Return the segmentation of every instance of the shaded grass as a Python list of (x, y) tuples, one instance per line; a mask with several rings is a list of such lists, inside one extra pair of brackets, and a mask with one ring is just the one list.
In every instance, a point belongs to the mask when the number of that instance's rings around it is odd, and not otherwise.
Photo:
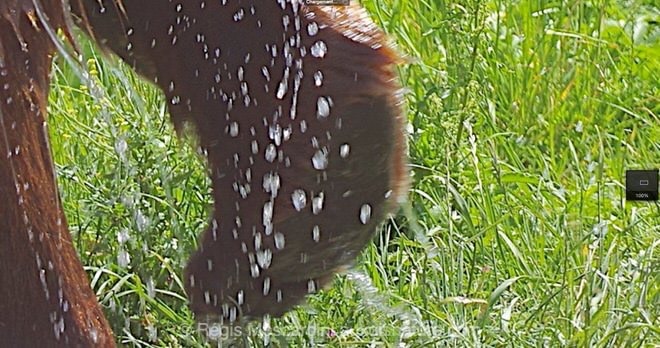
[[(521, 1), (517, 2), (371, 1), (363, 3), (409, 61), (399, 71), (406, 93), (413, 186), (405, 213), (387, 223), (364, 253), (350, 275), (338, 277), (334, 285), (280, 320), (271, 320), (269, 332), (251, 326), (243, 339), (248, 344), (260, 345), (266, 340), (277, 346), (429, 346), (653, 346), (660, 343), (660, 257), (660, 205), (625, 202), (623, 189), (625, 169), (660, 168), (660, 51), (657, 7), (651, 2), (590, 1), (573, 3)], [(86, 49), (87, 68), (94, 83), (102, 87), (102, 97), (93, 97), (64, 63), (56, 63), (50, 102), (52, 145), (66, 212), (80, 255), (120, 342), (138, 346), (203, 346), (184, 302), (180, 271), (205, 221), (210, 204), (204, 167), (193, 146), (181, 145), (168, 123), (162, 96), (121, 65), (104, 63), (93, 50)]]

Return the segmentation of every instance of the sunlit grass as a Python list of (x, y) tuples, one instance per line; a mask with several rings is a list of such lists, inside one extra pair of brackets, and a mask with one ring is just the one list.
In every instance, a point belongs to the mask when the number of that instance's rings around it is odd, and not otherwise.
[[(657, 26), (660, 10), (648, 1), (589, 1), (572, 3), (467, 1), (363, 1), (375, 20), (388, 32), (408, 63), (399, 68), (406, 93), (411, 166), (414, 182), (407, 211), (384, 225), (349, 276), (338, 277), (335, 285), (280, 320), (273, 320), (270, 340), (274, 346), (452, 346), (654, 346), (660, 343), (660, 205), (624, 201), (625, 169), (660, 168), (660, 30)], [(89, 91), (62, 61), (56, 65), (50, 101), (52, 143), (67, 217), (78, 250), (120, 343), (145, 346), (204, 346), (184, 300), (181, 272), (210, 207), (205, 169), (194, 148), (174, 137), (160, 94), (119, 65), (106, 63), (89, 49), (87, 67), (95, 84), (103, 87), (102, 97), (91, 97)], [(253, 327), (244, 339), (259, 346), (267, 334)]]

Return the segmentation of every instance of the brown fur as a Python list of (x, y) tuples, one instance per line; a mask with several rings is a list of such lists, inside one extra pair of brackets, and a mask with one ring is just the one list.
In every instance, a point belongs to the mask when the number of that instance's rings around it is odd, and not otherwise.
[[(45, 125), (46, 107), (49, 82), (48, 75), (54, 48), (51, 41), (37, 17), (31, 1), (16, 0), (0, 2), (0, 347), (114, 347), (114, 339), (72, 244), (57, 192)], [(62, 10), (57, 1), (52, 1), (44, 9), (54, 27), (63, 27)]]
[[(188, 3), (178, 10), (173, 2), (155, 0), (130, 2), (72, 0), (72, 9), (82, 26), (105, 48), (115, 53), (165, 92), (174, 124), (190, 123), (197, 132), (200, 145), (208, 154), (215, 206), (207, 229), (201, 237), (199, 250), (193, 254), (184, 273), (192, 309), (200, 319), (211, 318), (222, 321), (282, 314), (303, 300), (305, 295), (327, 285), (337, 271), (351, 264), (386, 215), (392, 212), (406, 193), (405, 146), (399, 91), (393, 66), (398, 61), (383, 35), (358, 6), (281, 8), (275, 1), (228, 1), (227, 7), (207, 0), (205, 8)], [(24, 158), (43, 167), (19, 167), (21, 175), (39, 175), (39, 190), (29, 191), (38, 199), (50, 199), (39, 207), (46, 214), (30, 216), (31, 224), (44, 223), (43, 229), (54, 229), (56, 219), (63, 219), (53, 182), (51, 162), (39, 118), (30, 130), (19, 133), (0, 147), (6, 153), (18, 142), (37, 142), (24, 148), (23, 156), (12, 156), (12, 163)], [(55, 270), (85, 295), (75, 305), (97, 309), (63, 224), (59, 228), (70, 267)], [(12, 248), (25, 254), (24, 266), (34, 254), (17, 217), (27, 209), (13, 204), (0, 212), (0, 217), (12, 217), (7, 235), (20, 237)], [(44, 42), (42, 50), (24, 53), (31, 59), (36, 55), (42, 56), (35, 99), (43, 112), (51, 46), (42, 32), (32, 30), (31, 35)], [(13, 275), (24, 281), (13, 287), (0, 285), (4, 298), (16, 296), (23, 287), (34, 290), (13, 306), (29, 303), (29, 299), (43, 300), (38, 279), (36, 269), (26, 272)], [(16, 175), (3, 166), (0, 172), (1, 191), (16, 200)], [(29, 97), (16, 97), (25, 103), (18, 111), (2, 106), (2, 114), (28, 115)], [(303, 192), (307, 203), (302, 207), (293, 204), (295, 192)], [(265, 182), (276, 175), (280, 179), (276, 194)], [(279, 98), (275, 96), (282, 80), (288, 85)], [(328, 115), (321, 115), (323, 101), (330, 105)], [(97, 313), (98, 327), (107, 328), (105, 321)], [(27, 89), (27, 79), (11, 84)], [(0, 265), (10, 272), (8, 256)], [(319, 71), (324, 75), (319, 86), (315, 77)], [(66, 334), (84, 336), (83, 329)], [(265, 46), (277, 45), (276, 55)], [(14, 36), (0, 40), (3, 46)], [(283, 54), (287, 45), (290, 55)]]

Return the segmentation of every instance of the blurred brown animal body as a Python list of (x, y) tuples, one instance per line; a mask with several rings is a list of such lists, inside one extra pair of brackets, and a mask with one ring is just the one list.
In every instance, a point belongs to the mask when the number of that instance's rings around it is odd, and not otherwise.
[[(165, 92), (174, 124), (190, 123), (197, 132), (200, 145), (208, 155), (215, 205), (209, 225), (184, 271), (191, 307), (200, 320), (208, 318), (229, 323), (242, 318), (256, 318), (266, 315), (279, 316), (327, 283), (339, 269), (350, 264), (370, 239), (380, 221), (395, 208), (406, 192), (405, 148), (398, 90), (393, 67), (397, 60), (380, 32), (359, 7), (304, 6), (298, 1), (200, 1), (192, 2), (71, 0), (71, 8), (79, 23), (95, 41), (119, 56)], [(72, 245), (58, 198), (44, 124), (50, 64), (54, 46), (41, 20), (47, 16), (50, 27), (67, 29), (61, 2), (14, 0), (0, 4), (0, 154), (7, 165), (0, 166), (0, 219), (9, 222), (0, 228), (0, 342), (61, 346), (112, 346), (111, 332), (94, 297)], [(42, 4), (38, 12), (32, 4)]]

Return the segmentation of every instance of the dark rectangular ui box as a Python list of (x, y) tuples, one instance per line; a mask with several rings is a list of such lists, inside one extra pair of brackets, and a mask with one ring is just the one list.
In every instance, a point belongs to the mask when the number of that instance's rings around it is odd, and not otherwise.
[(653, 170), (630, 170), (626, 171), (626, 199), (633, 201), (653, 201), (658, 200), (658, 192), (659, 188), (658, 179), (658, 175), (659, 171), (657, 169)]

